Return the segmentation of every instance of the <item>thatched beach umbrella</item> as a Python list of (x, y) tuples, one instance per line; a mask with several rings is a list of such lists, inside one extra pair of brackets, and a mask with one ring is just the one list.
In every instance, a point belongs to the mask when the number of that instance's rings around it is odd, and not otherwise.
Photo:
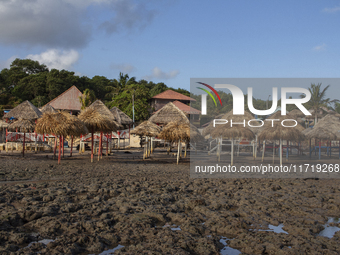
[(125, 127), (130, 125), (133, 124), (133, 120), (131, 118), (118, 108), (116, 107), (112, 107), (110, 110), (114, 117), (115, 117), (115, 121), (121, 126), (123, 126)]
[[(255, 119), (249, 112), (245, 111), (244, 115), (233, 115), (233, 111), (229, 111), (229, 112), (221, 116), (219, 119), (229, 121), (225, 124), (215, 124), (215, 128), (213, 121), (203, 130), (202, 135), (205, 136), (210, 134), (214, 138), (220, 139), (217, 150), (218, 159), (220, 160), (220, 156), (222, 147), (221, 143), (222, 138), (227, 138), (231, 139), (231, 164), (233, 164), (234, 144), (234, 138), (241, 138), (254, 139), (254, 134), (253, 130), (256, 132), (257, 128), (252, 129), (248, 127), (248, 121)], [(252, 121), (251, 125), (258, 126), (258, 124)], [(255, 155), (254, 143), (253, 145), (253, 154)], [(232, 125), (231, 127), (231, 123), (235, 123)]]
[(35, 128), (35, 124), (34, 121), (20, 118), (20, 119), (12, 123), (8, 126), (8, 129), (11, 131), (17, 131), (22, 132), (24, 133), (23, 142), (23, 155), (24, 157), (25, 147), (25, 139), (26, 133), (33, 132)]
[[(93, 136), (94, 132), (101, 132), (100, 139), (102, 137), (102, 133), (108, 133), (113, 131), (117, 131), (119, 128), (119, 124), (114, 120), (115, 118), (108, 108), (99, 100), (96, 100), (95, 102), (85, 109), (81, 111), (78, 117), (84, 124), (91, 133), (92, 134), (91, 149), (91, 162), (93, 162)], [(101, 149), (99, 149), (98, 160), (101, 153)], [(99, 148), (101, 148), (101, 139), (100, 140)]]
[(132, 129), (131, 134), (133, 134), (141, 136), (146, 136), (147, 140), (147, 146), (144, 146), (144, 151), (143, 158), (146, 158), (148, 155), (148, 150), (149, 146), (148, 144), (149, 142), (148, 137), (154, 137), (158, 136), (161, 130), (161, 127), (149, 121), (144, 121), (133, 130)]
[(49, 104), (48, 104), (44, 106), (41, 110), (42, 113), (46, 113), (44, 112), (51, 113), (55, 113), (58, 111), (54, 109), (56, 108), (54, 108)]
[[(280, 140), (280, 165), (282, 165), (282, 140), (296, 141), (300, 141), (304, 139), (304, 135), (301, 133), (304, 129), (299, 123), (294, 127), (290, 127), (296, 124), (293, 117), (288, 114), (282, 117), (280, 110), (273, 115), (267, 118), (274, 121), (268, 121), (266, 126), (259, 135), (259, 138), (265, 140), (273, 140), (271, 141)], [(274, 146), (275, 146), (273, 142), (273, 164), (274, 162), (274, 150), (275, 152)], [(287, 127), (282, 126), (282, 120), (284, 123)], [(288, 151), (288, 145), (287, 148)]]
[[(133, 124), (133, 120), (131, 118), (118, 108), (116, 107), (112, 107), (110, 110), (114, 117), (115, 117), (115, 121), (119, 124), (122, 129), (124, 129), (128, 128), (129, 130), (129, 139), (130, 137), (130, 125)], [(120, 146), (120, 133), (117, 132), (118, 136), (118, 149)]]
[(154, 137), (158, 135), (161, 130), (161, 128), (155, 124), (149, 121), (144, 121), (133, 130), (132, 129), (131, 134), (139, 135), (144, 136)]
[[(64, 137), (68, 135), (72, 130), (71, 126), (68, 123), (68, 118), (63, 113), (59, 112), (55, 113), (44, 113), (42, 117), (38, 120), (35, 129), (36, 132), (40, 134), (54, 134), (55, 136), (59, 136), (59, 147), (58, 164), (60, 164), (61, 155), (62, 151), (62, 137)], [(56, 140), (55, 143), (54, 154), (55, 156), (56, 148)]]
[(159, 139), (167, 140), (171, 142), (178, 142), (177, 164), (178, 165), (181, 148), (180, 150), (181, 145), (181, 141), (185, 141), (185, 157), (186, 155), (186, 147), (188, 142), (193, 141), (197, 141), (205, 139), (200, 135), (200, 134), (197, 128), (191, 124), (189, 123), (183, 123), (176, 121), (178, 122), (171, 122), (169, 123), (164, 127), (159, 135)]
[[(247, 127), (241, 126), (239, 125), (231, 127), (227, 124), (223, 125), (219, 125), (215, 127), (211, 134), (213, 138), (227, 138), (231, 139), (231, 165), (233, 165), (234, 144), (234, 138), (245, 138), (251, 140), (254, 138), (254, 133)], [(218, 150), (219, 150), (218, 155), (218, 160), (220, 160), (221, 146), (222, 146), (220, 143)]]
[(72, 156), (73, 145), (73, 141), (74, 137), (78, 137), (84, 134), (90, 133), (88, 131), (88, 130), (82, 121), (77, 117), (76, 116), (66, 112), (62, 112), (62, 113), (67, 119), (66, 125), (70, 126), (69, 127), (68, 135), (71, 136), (71, 147), (70, 156)]
[(152, 116), (149, 119), (149, 121), (160, 125), (165, 125), (171, 122), (182, 122), (189, 123), (189, 119), (188, 119), (187, 115), (171, 102), (170, 102), (164, 106), (159, 110)]
[[(314, 138), (319, 139), (319, 160), (321, 157), (321, 140), (326, 140), (330, 141), (335, 140), (340, 140), (340, 119), (338, 115), (336, 114), (329, 114), (324, 117), (324, 118), (320, 119), (318, 123), (306, 134), (307, 138), (311, 139)], [(311, 155), (311, 149), (310, 151), (310, 157)]]
[(3, 119), (8, 119), (12, 118), (17, 119), (23, 118), (22, 119), (34, 120), (39, 118), (43, 115), (42, 114), (37, 107), (36, 108), (33, 104), (26, 100), (27, 101), (25, 101), (14, 108), (7, 113), (3, 116)]

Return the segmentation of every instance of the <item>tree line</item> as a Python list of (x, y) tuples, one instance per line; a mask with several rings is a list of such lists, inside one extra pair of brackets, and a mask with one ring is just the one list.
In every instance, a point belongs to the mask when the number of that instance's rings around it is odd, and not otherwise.
[(92, 103), (95, 99), (101, 99), (109, 108), (116, 106), (132, 117), (132, 95), (134, 95), (135, 113), (135, 120), (138, 121), (148, 118), (150, 110), (148, 100), (154, 96), (166, 90), (171, 89), (185, 95), (190, 96), (188, 90), (171, 88), (162, 82), (156, 83), (151, 81), (141, 80), (137, 81), (135, 77), (131, 77), (127, 74), (120, 73), (118, 79), (110, 79), (106, 77), (97, 75), (92, 78), (77, 75), (71, 71), (53, 69), (49, 70), (46, 65), (30, 59), (21, 59), (17, 58), (11, 63), (10, 68), (5, 68), (1, 70), (0, 77), (0, 106), (1, 114), (3, 114), (3, 109), (9, 109), (13, 108), (22, 102), (28, 100), (37, 107), (41, 107), (74, 85), (85, 95), (84, 98), (80, 99), (85, 107)]
[[(79, 76), (71, 71), (53, 69), (49, 70), (46, 65), (30, 59), (21, 59), (17, 58), (11, 63), (10, 68), (5, 68), (0, 71), (0, 114), (3, 115), (3, 109), (9, 109), (13, 108), (22, 102), (28, 100), (37, 107), (41, 107), (74, 85), (85, 95), (80, 100), (84, 108), (89, 105), (95, 100), (100, 98), (109, 108), (116, 106), (132, 118), (132, 106), (134, 97), (135, 115), (135, 120), (140, 121), (148, 118), (153, 109), (150, 109), (149, 100), (154, 96), (169, 89), (194, 98), (197, 102), (192, 102), (191, 106), (199, 110), (201, 100), (200, 95), (195, 95), (184, 89), (180, 88), (176, 89), (169, 87), (164, 82), (156, 83), (151, 81), (141, 80), (137, 81), (135, 77), (131, 77), (127, 74), (120, 73), (118, 79), (112, 79), (102, 76), (95, 76), (91, 78), (84, 76)], [(308, 109), (318, 109), (321, 107), (326, 107), (334, 110), (340, 113), (340, 105), (337, 101), (326, 98), (326, 92), (330, 85), (321, 90), (321, 84), (311, 84), (310, 91), (312, 95), (312, 99), (304, 105)], [(210, 97), (207, 98), (207, 105), (209, 116), (201, 116), (201, 124), (202, 124), (219, 115), (232, 110), (233, 100), (231, 93), (227, 93), (218, 91), (224, 106), (217, 104), (217, 108)], [(253, 99), (253, 104), (256, 109), (263, 110), (271, 107), (273, 101), (269, 101), (258, 99)], [(294, 109), (295, 105), (288, 105), (286, 110), (290, 111)], [(247, 102), (247, 95), (245, 95), (245, 102)], [(244, 108), (247, 110), (247, 103)]]

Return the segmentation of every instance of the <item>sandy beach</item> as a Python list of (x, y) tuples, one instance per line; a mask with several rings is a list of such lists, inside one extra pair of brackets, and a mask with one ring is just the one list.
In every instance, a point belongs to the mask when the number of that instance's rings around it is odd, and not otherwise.
[(339, 254), (340, 231), (328, 237), (321, 234), (326, 225), (333, 230), (339, 230), (340, 198), (339, 180), (307, 179), (189, 179), (189, 159), (184, 159), (176, 166), (175, 158), (167, 155), (164, 150), (157, 149), (151, 158), (143, 161), (141, 149), (133, 149), (128, 151), (116, 151), (91, 164), (88, 151), (80, 156), (77, 152), (72, 158), (65, 156), (60, 165), (48, 154), (40, 154), (29, 153), (24, 159), (17, 153), (1, 153), (0, 178), (0, 254), (112, 254), (183, 254), (254, 254)]

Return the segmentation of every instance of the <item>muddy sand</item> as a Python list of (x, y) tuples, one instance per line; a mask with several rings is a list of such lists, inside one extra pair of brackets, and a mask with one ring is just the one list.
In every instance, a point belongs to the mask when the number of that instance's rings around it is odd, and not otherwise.
[[(0, 254), (112, 254), (195, 254), (265, 254), (340, 254), (340, 225), (337, 218), (340, 214), (340, 180), (306, 179), (189, 179), (189, 160), (185, 159), (176, 166), (175, 159), (158, 150), (151, 159), (143, 161), (141, 151), (133, 150), (116, 152), (91, 164), (88, 152), (84, 155), (75, 154), (72, 158), (65, 156), (60, 165), (47, 154), (35, 154), (29, 153), (23, 158), (17, 153), (0, 153)], [(328, 231), (328, 236), (323, 234)]]

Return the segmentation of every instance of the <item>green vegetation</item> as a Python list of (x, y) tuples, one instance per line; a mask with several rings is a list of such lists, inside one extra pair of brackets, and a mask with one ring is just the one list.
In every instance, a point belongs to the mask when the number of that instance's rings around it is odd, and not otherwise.
[[(38, 107), (41, 107), (74, 85), (85, 95), (79, 99), (82, 104), (83, 108), (91, 104), (94, 100), (99, 99), (103, 101), (109, 108), (116, 106), (132, 118), (132, 105), (134, 96), (135, 114), (135, 120), (140, 121), (148, 118), (150, 110), (149, 101), (152, 97), (168, 89), (170, 89), (196, 99), (196, 102), (192, 102), (191, 106), (199, 110), (201, 100), (200, 95), (194, 95), (184, 89), (177, 89), (169, 88), (165, 83), (155, 83), (151, 81), (141, 80), (137, 81), (135, 77), (131, 77), (127, 74), (120, 73), (118, 79), (110, 79), (103, 76), (95, 76), (91, 79), (85, 76), (79, 77), (73, 72), (65, 70), (48, 69), (44, 64), (28, 59), (15, 59), (11, 64), (9, 69), (5, 68), (0, 73), (0, 115), (3, 114), (3, 109), (11, 109), (23, 101), (28, 100)], [(213, 101), (209, 96), (207, 99), (207, 108), (209, 115), (201, 116), (201, 124), (205, 123), (219, 115), (231, 111), (233, 104), (232, 94), (219, 91), (223, 106), (218, 103), (216, 107)], [(325, 107), (330, 108), (330, 103), (335, 103), (335, 110), (340, 113), (340, 104), (335, 100), (331, 100), (324, 96), (329, 86), (321, 90), (321, 84), (311, 84), (309, 90), (312, 95), (311, 100), (304, 105), (308, 109), (320, 109), (320, 107)], [(273, 101), (268, 101), (268, 106), (265, 100), (257, 99), (253, 99), (253, 104), (256, 109), (263, 110), (271, 107)], [(288, 105), (286, 110), (290, 111), (294, 109), (295, 105)], [(247, 95), (245, 95), (245, 108), (247, 111)], [(280, 99), (277, 105), (280, 106)]]
[[(313, 109), (315, 113), (316, 112), (320, 112), (318, 111), (323, 107), (329, 108), (331, 103), (335, 103), (335, 110), (339, 109), (338, 108), (338, 101), (340, 100), (330, 100), (330, 98), (326, 98), (326, 92), (330, 85), (326, 86), (322, 91), (321, 88), (322, 84), (320, 83), (316, 85), (311, 83), (311, 87), (307, 89), (310, 91), (311, 95), (311, 99), (304, 106), (308, 109)], [(315, 116), (315, 123), (317, 123), (317, 113)]]
[(109, 107), (117, 106), (132, 118), (132, 96), (134, 93), (135, 115), (135, 120), (138, 121), (149, 117), (149, 105), (148, 100), (154, 96), (168, 89), (187, 95), (191, 94), (186, 90), (169, 88), (165, 83), (155, 83), (144, 80), (137, 81), (134, 76), (130, 78), (128, 74), (119, 73), (119, 79), (110, 79), (103, 76), (95, 76), (91, 79), (85, 76), (79, 77), (73, 72), (65, 70), (49, 69), (44, 64), (28, 59), (15, 59), (9, 67), (0, 71), (0, 118), (3, 113), (2, 109), (10, 109), (24, 101), (28, 100), (38, 107), (41, 107), (74, 85), (85, 94), (84, 97), (79, 99), (84, 107), (88, 106), (96, 99), (100, 99)]

